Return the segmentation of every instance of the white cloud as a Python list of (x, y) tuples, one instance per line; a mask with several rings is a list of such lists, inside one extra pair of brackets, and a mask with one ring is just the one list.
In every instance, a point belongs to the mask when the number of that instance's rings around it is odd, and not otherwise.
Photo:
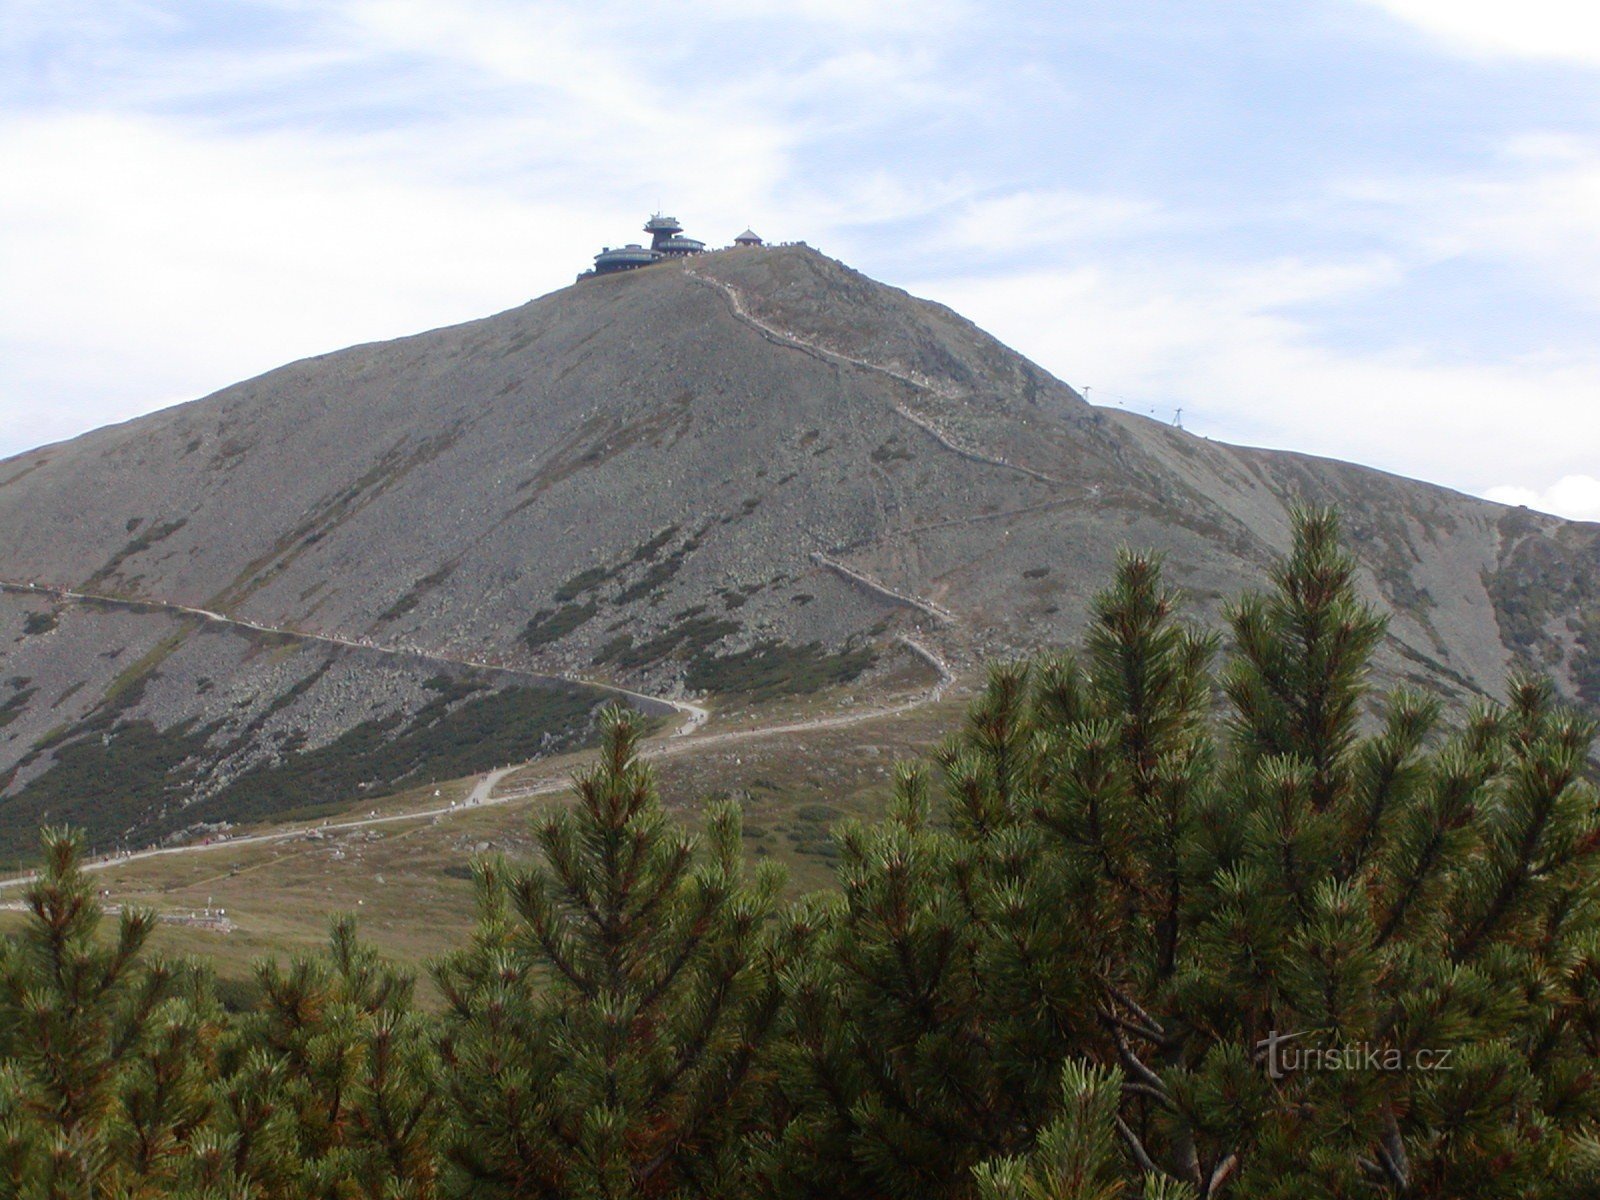
[(801, 20), (844, 30), (925, 30), (932, 26), (950, 23), (966, 15), (971, 6), (964, 0), (925, 0), (913, 5), (901, 0), (697, 0), (692, 10), (677, 2), (660, 2), (649, 5), (625, 4), (624, 11), (652, 22), (677, 23), (692, 15), (692, 19), (702, 21), (713, 17), (728, 20)]
[[(684, 15), (680, 5), (527, 5), (475, 0), (444, 6), (405, 0), (266, 0), (292, 15), (303, 36), (243, 53), (188, 43), (153, 52), (141, 48), (141, 22), (165, 23), (141, 1), (26, 3), (27, 31), (7, 40), (67, 36), (97, 63), (85, 96), (0, 120), (0, 456), (198, 394), (303, 355), (483, 315), (568, 283), (599, 247), (637, 236), (641, 217), (659, 202), (681, 211), (696, 236), (724, 240), (753, 219), (769, 236), (823, 238), (840, 223), (897, 219), (966, 194), (963, 187), (916, 188), (874, 163), (840, 166), (825, 186), (790, 178), (796, 145), (824, 135), (818, 121), (866, 122), (938, 97), (933, 64), (905, 40), (878, 36), (897, 27), (892, 4), (816, 2), (800, 15), (808, 22), (833, 22), (853, 36), (810, 40), (810, 55), (790, 73), (759, 66), (674, 79), (659, 70)], [(373, 127), (323, 117), (350, 99), (317, 75), (338, 67), (359, 69), (360, 99), (404, 112)], [(778, 5), (725, 0), (712, 15), (729, 22), (778, 19)], [(821, 117), (795, 115), (806, 95), (829, 98)]]
[(1567, 134), (1526, 134), (1501, 146), (1492, 166), (1467, 173), (1351, 181), (1337, 188), (1340, 199), (1375, 214), (1382, 235), (1420, 261), (1468, 260), (1509, 265), (1595, 307), (1600, 307), (1600, 142)]
[(1589, 521), (1600, 521), (1600, 479), (1592, 475), (1576, 474), (1563, 477), (1543, 490), (1516, 486), (1496, 486), (1484, 491), (1485, 498), (1509, 505), (1520, 505), (1576, 520)]
[[(0, 124), (0, 159), (15, 166), (0, 176), (0, 374), (0, 403), (11, 415), (0, 435), (8, 450), (77, 431), (94, 421), (197, 395), (299, 356), (481, 315), (569, 281), (586, 248), (613, 232), (602, 212), (509, 198), (492, 190), (418, 182), (342, 153), (343, 148), (283, 137), (228, 139), (176, 132), (151, 120), (96, 116), (19, 120)], [(571, 254), (552, 253), (546, 239), (552, 228), (574, 242)]]
[(1556, 59), (1600, 66), (1600, 10), (1589, 0), (1523, 0), (1513, 5), (1501, 0), (1364, 0), (1468, 53), (1485, 56)]
[(1159, 226), (1164, 218), (1159, 205), (1145, 199), (1067, 189), (1029, 189), (971, 200), (947, 220), (939, 241), (982, 253), (1006, 253), (1042, 245), (1050, 251), (1063, 242), (1093, 238), (1097, 239), (1149, 231)]
[(1075, 386), (1091, 385), (1090, 399), (1168, 421), (1181, 406), (1188, 429), (1225, 440), (1296, 450), (1358, 462), (1476, 492), (1509, 478), (1527, 480), (1589, 468), (1598, 454), (1592, 416), (1600, 387), (1600, 355), (1480, 365), (1439, 360), (1420, 350), (1365, 351), (1332, 347), (1318, 339), (1316, 326), (1285, 311), (1318, 298), (1329, 299), (1388, 281), (1393, 268), (1382, 260), (1341, 264), (1283, 262), (1239, 269), (1193, 259), (1131, 262), (926, 281), (916, 289), (954, 307)]
[[(1408, 303), (1413, 277), (1442, 263), (1461, 264), (1466, 272), (1514, 271), (1522, 289), (1506, 305), (1543, 295), (1553, 315), (1600, 306), (1600, 154), (1594, 142), (1570, 135), (1530, 134), (1512, 140), (1478, 171), (1341, 183), (1303, 205), (1308, 235), (1335, 229), (1371, 248), (1363, 254), (1229, 260), (1207, 245), (1205, 224), (1225, 216), (1071, 192), (1028, 192), (971, 203), (948, 223), (947, 237), (989, 258), (957, 275), (930, 279), (919, 289), (959, 310), (1072, 383), (1089, 386), (1091, 399), (1167, 420), (1181, 407), (1188, 428), (1227, 440), (1304, 451), (1372, 465), (1477, 493), (1513, 480), (1532, 506), (1586, 514), (1581, 481), (1600, 458), (1600, 353), (1590, 340), (1574, 344), (1553, 333), (1522, 354), (1471, 349), (1470, 330), (1443, 332), (1441, 349), (1402, 336), (1339, 340), (1325, 322), (1341, 305), (1370, 313)], [(1061, 250), (1047, 232), (1053, 220), (1086, 231), (1081, 242)], [(1028, 243), (1039, 251), (1027, 268), (1013, 269), (1005, 254)], [(1157, 256), (1146, 235), (1184, 248)], [(1560, 475), (1571, 477), (1555, 490), (1533, 486)], [(1479, 302), (1492, 311), (1497, 298), (1491, 291)]]

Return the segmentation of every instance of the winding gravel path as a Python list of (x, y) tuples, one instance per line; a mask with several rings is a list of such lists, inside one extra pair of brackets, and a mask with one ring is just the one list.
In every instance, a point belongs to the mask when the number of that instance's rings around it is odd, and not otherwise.
[[(702, 274), (691, 265), (683, 268), (687, 277), (722, 294), (735, 318), (760, 333), (770, 341), (805, 353), (825, 362), (847, 365), (886, 376), (916, 390), (947, 400), (961, 399), (960, 391), (919, 374), (904, 372), (887, 365), (856, 357), (768, 323), (750, 311), (736, 288), (722, 280)], [(893, 410), (902, 418), (920, 429), (946, 450), (970, 461), (1015, 472), (1054, 486), (1072, 487), (1068, 481), (969, 445), (953, 436), (928, 415), (917, 412), (903, 403), (894, 403)]]
[(683, 736), (702, 726), (709, 718), (709, 711), (702, 707), (682, 700), (651, 696), (614, 685), (577, 676), (539, 673), (473, 659), (452, 656), (429, 650), (398, 645), (385, 645), (366, 640), (271, 626), (225, 615), (212, 610), (152, 599), (118, 597), (40, 584), (0, 581), (0, 588), (35, 593), (66, 601), (106, 604), (133, 609), (151, 609), (198, 618), (207, 622), (276, 636), (400, 657), (419, 658), (429, 661), (533, 679), (578, 683), (622, 697), (670, 707), (685, 717), (672, 736)]
[[(940, 677), (932, 687), (905, 700), (829, 717), (711, 733), (699, 733), (711, 716), (706, 708), (683, 701), (654, 697), (623, 688), (570, 677), (555, 677), (583, 683), (623, 696), (669, 705), (686, 718), (670, 733), (648, 740), (641, 751), (646, 758), (661, 758), (775, 736), (811, 731), (842, 728), (903, 713), (938, 701), (955, 678), (947, 662), (935, 652), (909, 636), (901, 635), (898, 640), (937, 671)], [(397, 823), (442, 819), (478, 808), (501, 805), (569, 789), (571, 777), (560, 772), (530, 785), (496, 794), (503, 779), (531, 764), (505, 765), (478, 777), (464, 800), (407, 812), (379, 814), (351, 820), (303, 825), (198, 844), (156, 848), (92, 860), (83, 864), (84, 871), (97, 871), (135, 861), (267, 844)], [(361, 641), (276, 628), (228, 617), (208, 610), (156, 601), (122, 599), (35, 584), (4, 583), (0, 586), (54, 596), (63, 600), (98, 602), (168, 610), (227, 625), (318, 642), (524, 675), (532, 673), (405, 648), (385, 647)], [(31, 873), (0, 879), (0, 889), (32, 881)]]

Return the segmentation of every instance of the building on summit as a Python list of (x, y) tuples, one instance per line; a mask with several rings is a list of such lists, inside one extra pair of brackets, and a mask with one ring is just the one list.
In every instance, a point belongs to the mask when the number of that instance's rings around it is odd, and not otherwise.
[(704, 242), (682, 236), (682, 227), (676, 219), (655, 213), (646, 224), (643, 229), (652, 235), (651, 250), (661, 257), (678, 257), (701, 252), (706, 248)]
[(594, 268), (579, 275), (580, 279), (619, 272), (649, 265), (659, 260), (660, 256), (653, 250), (633, 242), (623, 247), (615, 248), (606, 247), (596, 256)]
[[(618, 248), (605, 247), (595, 258), (593, 268), (578, 275), (579, 280), (635, 269), (669, 259), (680, 258), (703, 252), (707, 248), (704, 242), (684, 236), (682, 226), (676, 218), (656, 213), (644, 224), (644, 231), (652, 236), (649, 247), (634, 242)], [(739, 247), (757, 247), (764, 244), (759, 236), (747, 229), (734, 240)]]

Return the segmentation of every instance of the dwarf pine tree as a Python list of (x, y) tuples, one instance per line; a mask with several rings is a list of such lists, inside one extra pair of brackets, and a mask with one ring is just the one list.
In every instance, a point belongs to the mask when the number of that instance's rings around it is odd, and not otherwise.
[(1451, 1200), (1577, 1200), (1600, 1193), (1600, 802), (1592, 781), (1594, 725), (1529, 677), (1458, 717), (1409, 689), (1377, 695), (1367, 674), (1385, 639), (1329, 513), (1303, 512), (1271, 588), (1229, 610), (1229, 646), (1182, 620), (1155, 558), (1128, 554), (1092, 608), (1082, 655), (996, 668), (961, 729), (925, 765), (900, 768), (887, 819), (840, 828), (838, 890), (777, 913), (778, 873), (743, 868), (737, 809), (714, 805), (697, 840), (665, 813), (631, 716), (608, 712), (600, 762), (577, 779), (577, 804), (537, 821), (538, 864), (479, 863), (480, 921), (469, 945), (437, 965), (444, 1017), (418, 1014), (410, 984), (337, 922), (327, 954), (262, 967), (257, 1008), (230, 1019), (202, 972), (142, 957), (153, 918), (131, 911), (106, 932), (71, 835), (51, 833), (22, 934), (0, 942), (0, 1197), (424, 1200), (436, 1195), (574, 1200), (768, 1196), (778, 1200), (1188, 1200), (1390, 1196)]
[(1098, 599), (1092, 615), (1085, 669), (1068, 660), (995, 669), (962, 730), (938, 755), (946, 803), (936, 822), (924, 773), (905, 771), (889, 821), (840, 834), (842, 898), (828, 914), (815, 962), (792, 978), (790, 1063), (785, 1082), (797, 1103), (779, 1142), (786, 1156), (778, 1190), (791, 1195), (969, 1197), (976, 1162), (1024, 1150), (1053, 1107), (1062, 1060), (1075, 1050), (1119, 1032), (1107, 1020), (1114, 996), (1175, 974), (1180, 919), (1198, 871), (1188, 851), (1211, 760), (1205, 734), (1212, 639), (1172, 622), (1175, 597), (1162, 590), (1154, 563), (1126, 555), (1116, 588)]
[(438, 1072), (426, 1025), (412, 1006), (413, 980), (359, 941), (352, 917), (335, 918), (325, 952), (297, 958), (286, 967), (269, 959), (256, 968), (262, 996), (258, 1009), (242, 1017), (233, 1033), (217, 1084), (222, 1139), (213, 1150), (215, 1175), (264, 1200), (322, 1196), (368, 1200), (428, 1200), (437, 1193)]
[(917, 769), (902, 772), (888, 820), (871, 826), (852, 825), (840, 833), (842, 898), (814, 904), (809, 919), (818, 930), (817, 953), (788, 979), (790, 1018), (782, 1086), (789, 1111), (773, 1171), (780, 1193), (795, 1196), (919, 1196), (966, 1168), (975, 1155), (1009, 1148), (1004, 1129), (1016, 1126), (1018, 1103), (1027, 1101), (1003, 1076), (1022, 1059), (997, 1056), (988, 1017), (1001, 1015), (986, 1003), (969, 896), (962, 888), (972, 857), (958, 839), (932, 825), (926, 775)]
[(742, 865), (738, 809), (725, 803), (710, 809), (703, 846), (664, 813), (651, 768), (638, 758), (638, 718), (615, 708), (606, 712), (600, 762), (576, 779), (577, 804), (539, 821), (536, 834), (544, 861), (525, 870), (490, 864), (482, 870), (483, 918), (474, 943), (435, 972), (448, 1004), (444, 1050), (453, 1123), (448, 1151), (464, 1195), (585, 1200), (743, 1195), (753, 1127), (766, 1090), (763, 1049), (779, 1010), (776, 946), (768, 926), (782, 880), (777, 868), (765, 864), (748, 879)]
[(920, 766), (900, 769), (888, 819), (873, 824), (849, 823), (838, 832), (840, 895), (813, 903), (803, 914), (814, 949), (787, 977), (789, 1018), (783, 1047), (782, 1120), (768, 1173), (771, 1190), (786, 1196), (916, 1197), (964, 1194), (974, 1162), (1023, 1148), (1046, 1108), (1057, 1077), (1058, 1044), (1069, 1035), (1061, 996), (1037, 996), (1036, 1011), (1018, 1011), (997, 998), (1012, 985), (1012, 959), (1028, 960), (1033, 936), (1059, 947), (1058, 929), (1046, 919), (1024, 932), (1024, 916), (1002, 937), (995, 928), (991, 892), (1032, 856), (1036, 834), (1020, 825), (1035, 788), (1026, 669), (995, 668), (963, 731), (938, 754), (947, 801), (942, 814), (934, 811), (931, 776)]
[(200, 973), (186, 965), (144, 960), (141, 952), (155, 923), (152, 913), (124, 910), (114, 939), (99, 937), (102, 910), (80, 865), (81, 841), (72, 832), (46, 830), (42, 871), (24, 895), (29, 918), (20, 936), (0, 942), (0, 1196), (26, 1198), (152, 1197), (172, 1194), (184, 1176), (195, 1139), (203, 1138), (211, 1107), (209, 1070), (218, 1031), (216, 1008)]
[(1444, 1197), (1574, 1195), (1596, 1186), (1579, 1152), (1597, 1109), (1573, 1078), (1587, 1075), (1591, 1051), (1570, 1023), (1586, 1010), (1571, 984), (1593, 943), (1600, 823), (1594, 790), (1581, 778), (1594, 730), (1552, 703), (1548, 689), (1513, 679), (1508, 706), (1481, 708), (1455, 733), (1436, 732), (1436, 706), (1402, 691), (1382, 701), (1367, 732), (1365, 666), (1383, 628), (1355, 594), (1353, 561), (1337, 546), (1338, 522), (1330, 513), (1305, 513), (1271, 595), (1242, 602), (1231, 616), (1238, 651), (1228, 673), (1230, 763), (1209, 817), (1221, 846), (1192, 917), (1193, 945), (1174, 989), (1143, 994), (1152, 1019), (1121, 1048), (1126, 1070), (1180, 1047), (1141, 1113), (1146, 1152), (1208, 1194), (1234, 1176), (1233, 1195), (1355, 1194), (1373, 1190)]
[[(1063, 1066), (1059, 1112), (1039, 1134), (1034, 1148), (1027, 1154), (991, 1160), (973, 1168), (979, 1200), (1134, 1200), (1135, 1190), (1130, 1184), (1116, 1130), (1124, 1080), (1120, 1071), (1070, 1061)], [(1193, 1192), (1187, 1185), (1158, 1174), (1145, 1174), (1137, 1191), (1142, 1200), (1192, 1200)]]
[[(909, 784), (888, 823), (842, 833), (842, 897), (828, 913), (819, 960), (795, 976), (780, 1190), (792, 1195), (973, 1196), (975, 1188), (1035, 1188), (1020, 1155), (1051, 1118), (1047, 1079), (1069, 1059), (1118, 1075), (1113, 1128), (1122, 1154), (1118, 1184), (1185, 1188), (1195, 1196), (1578, 1196), (1595, 1187), (1593, 1073), (1600, 816), (1584, 771), (1593, 731), (1540, 686), (1513, 679), (1506, 706), (1480, 706), (1454, 732), (1441, 727), (1438, 705), (1407, 692), (1374, 698), (1366, 674), (1384, 625), (1361, 600), (1332, 514), (1305, 511), (1269, 594), (1244, 599), (1231, 613), (1232, 661), (1214, 677), (1215, 640), (1180, 622), (1155, 560), (1126, 555), (1112, 587), (1095, 601), (1083, 658), (997, 675), (958, 742), (940, 755), (945, 795), (938, 811)], [(974, 1177), (979, 1160), (1011, 1164)]]

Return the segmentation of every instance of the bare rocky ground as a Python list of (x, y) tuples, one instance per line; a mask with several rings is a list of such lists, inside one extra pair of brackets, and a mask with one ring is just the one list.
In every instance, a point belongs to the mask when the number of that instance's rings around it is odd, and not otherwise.
[[(261, 628), (202, 622), (168, 610), (0, 592), (0, 843), (61, 810), (69, 782), (140, 762), (162, 778), (131, 800), (104, 794), (98, 828), (109, 836), (154, 827), (148, 812), (224, 817), (241, 803), (229, 789), (251, 771), (386, 740), (421, 755), (441, 721), (527, 720), (528, 703), (483, 706), (487, 696), (526, 696), (543, 683), (504, 671), (608, 680), (657, 696), (717, 695), (725, 708), (843, 682), (865, 691), (908, 670), (906, 635), (958, 668), (1075, 640), (1088, 597), (1105, 582), (1120, 546), (1157, 548), (1201, 617), (1212, 617), (1285, 548), (1293, 503), (1338, 503), (1365, 569), (1365, 589), (1392, 617), (1383, 673), (1462, 696), (1494, 693), (1515, 661), (1536, 663), (1572, 695), (1600, 701), (1600, 527), (1558, 521), (1339, 462), (1231, 447), (1094, 406), (960, 317), (799, 247), (718, 253), (580, 284), (485, 320), (295, 363), (207, 398), (0, 463), (0, 581), (208, 610)], [(348, 777), (285, 773), (281, 806), (316, 802)], [(382, 789), (427, 766), (373, 755), (359, 785)], [(582, 740), (588, 708), (549, 712), (548, 749)], [(370, 644), (341, 647), (267, 629)]]

